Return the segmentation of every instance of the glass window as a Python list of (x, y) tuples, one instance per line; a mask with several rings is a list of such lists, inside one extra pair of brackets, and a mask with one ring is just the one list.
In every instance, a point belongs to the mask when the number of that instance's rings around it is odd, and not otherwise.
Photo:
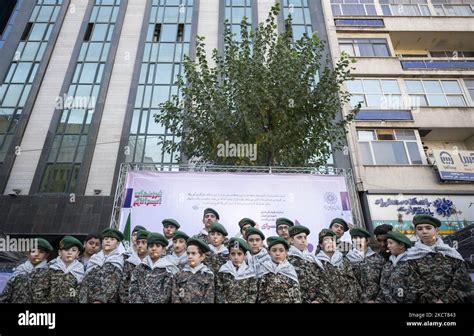
[(175, 44), (169, 43), (162, 43), (160, 46), (158, 57), (158, 62), (173, 62), (174, 60), (174, 54)]
[(173, 64), (158, 64), (155, 79), (155, 83), (158, 84), (171, 84), (171, 80), (173, 67)]
[(32, 63), (27, 63), (19, 62), (14, 75), (12, 79), (12, 82), (17, 83), (23, 83), (27, 82), (28, 77), (31, 67)]
[(400, 93), (400, 89), (397, 80), (381, 80), (381, 82), (384, 93), (395, 93), (399, 94)]
[(375, 163), (385, 165), (410, 164), (409, 163), (405, 150), (403, 142), (399, 141), (373, 141), (372, 144), (374, 152), (375, 158)]
[(433, 94), (428, 94), (430, 95), (427, 95), (428, 102), (430, 106), (448, 106), (447, 100), (446, 100), (445, 96), (441, 94), (437, 95)]
[(394, 134), (393, 130), (389, 130), (379, 129), (380, 130), (376, 130), (377, 138), (379, 140), (395, 140)]
[(40, 41), (42, 40), (46, 30), (47, 26), (47, 24), (43, 23), (35, 23), (32, 28), (31, 35), (30, 33), (29, 40), (32, 41)]
[(94, 81), (96, 74), (98, 64), (96, 63), (84, 63), (82, 67), (82, 70), (80, 79), (80, 83), (86, 83), (84, 84), (90, 83), (94, 83)]
[(379, 80), (364, 80), (363, 82), (364, 84), (365, 92), (372, 93), (382, 93), (382, 92)]
[(424, 91), (421, 81), (417, 80), (405, 80), (406, 88), (407, 86), (407, 91), (410, 93), (423, 93)]
[(79, 139), (79, 135), (64, 135), (58, 155), (57, 162), (72, 162), (74, 159), (74, 157)]
[(423, 163), (420, 154), (418, 146), (416, 142), (406, 142), (407, 147), (410, 158), (412, 164), (421, 164)]
[(32, 61), (34, 60), (40, 46), (40, 43), (36, 42), (28, 42), (26, 44), (22, 54), (21, 59), (23, 61)]
[(397, 140), (417, 140), (415, 134), (413, 130), (396, 130), (395, 132)]
[(11, 84), (8, 88), (2, 102), (1, 106), (4, 107), (16, 107), (21, 96), (24, 85), (20, 85)]
[(102, 6), (99, 11), (98, 16), (96, 20), (98, 22), (109, 22), (111, 15), (112, 11), (112, 7), (104, 6)]
[(105, 41), (107, 35), (108, 25), (109, 24), (95, 24), (94, 27), (91, 38), (91, 41)]
[(376, 140), (375, 133), (374, 131), (370, 130), (360, 130), (356, 132), (358, 133), (358, 139), (361, 140)]
[(176, 41), (178, 24), (164, 24), (162, 25), (161, 26), (161, 41), (164, 42), (174, 42)]
[(461, 93), (461, 89), (458, 82), (454, 80), (450, 80), (452, 81), (442, 81), (442, 85), (445, 93)]
[(374, 164), (370, 148), (370, 143), (368, 142), (359, 142), (360, 153), (362, 158), (362, 163), (366, 165), (372, 165)]
[(79, 109), (74, 109), (70, 111), (69, 120), (68, 120), (66, 128), (65, 133), (69, 133), (76, 134), (81, 133), (82, 129), (83, 121), (84, 123), (85, 110)]
[(464, 82), (467, 88), (471, 98), (472, 103), (474, 104), (474, 80), (469, 80), (465, 79)]
[(425, 80), (427, 81), (423, 81), (426, 93), (441, 93), (443, 92), (439, 81), (435, 80)]

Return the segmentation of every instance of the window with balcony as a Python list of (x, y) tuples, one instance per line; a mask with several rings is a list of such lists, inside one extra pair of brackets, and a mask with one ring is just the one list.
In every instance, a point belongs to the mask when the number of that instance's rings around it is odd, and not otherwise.
[(463, 95), (459, 82), (456, 80), (405, 80), (405, 84), (410, 98), (411, 106), (466, 106), (466, 102)]
[(415, 130), (397, 129), (372, 129), (368, 130), (357, 130), (358, 139), (358, 143), (362, 159), (363, 165), (418, 165), (423, 164), (423, 160), (417, 135)]
[(465, 58), (474, 57), (474, 51), (431, 51), (429, 52), (431, 57), (442, 58), (454, 58), (452, 59), (459, 58)]
[(472, 4), (465, 3), (463, 4), (459, 1), (445, 0), (433, 0), (433, 6), (435, 10), (436, 15), (441, 16), (473, 16), (474, 12)]
[(362, 107), (373, 107), (387, 109), (398, 109), (402, 107), (401, 93), (400, 88), (396, 79), (355, 79), (346, 82), (347, 90), (352, 94), (351, 99), (351, 105), (356, 105), (360, 102)]
[(390, 16), (430, 16), (431, 14), (428, 5), (427, 0), (413, 0), (409, 1), (391, 0), (380, 0), (380, 4), (382, 9), (383, 15)]
[(333, 16), (375, 16), (377, 15), (374, 3), (374, 0), (331, 0), (331, 4)]
[(465, 79), (464, 82), (467, 89), (469, 93), (471, 101), (471, 102), (474, 106), (474, 80), (469, 80)]
[(353, 57), (386, 57), (391, 56), (388, 45), (386, 39), (339, 39), (339, 43), (340, 49), (348, 54)]

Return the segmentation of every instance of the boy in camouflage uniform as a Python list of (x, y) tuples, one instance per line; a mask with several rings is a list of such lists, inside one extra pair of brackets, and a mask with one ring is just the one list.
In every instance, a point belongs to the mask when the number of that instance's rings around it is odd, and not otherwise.
[(186, 243), (189, 238), (187, 234), (181, 231), (176, 231), (173, 236), (173, 242), (172, 253), (167, 255), (166, 257), (169, 261), (180, 269), (182, 269), (187, 263), (187, 252), (186, 254), (187, 243)]
[(466, 263), (457, 250), (447, 245), (438, 237), (437, 233), (441, 223), (438, 219), (428, 215), (416, 215), (413, 219), (413, 223), (415, 227), (416, 234), (419, 239), (412, 248), (408, 251), (408, 260), (412, 272), (409, 281), (414, 285), (418, 303), (461, 303), (470, 301), (469, 297), (472, 285), (470, 277), (468, 273)]
[(148, 255), (144, 259), (132, 272), (131, 282), (129, 291), (130, 295), (130, 303), (167, 303), (171, 302), (171, 297), (173, 274), (178, 273), (178, 268), (169, 261), (165, 256), (165, 250), (168, 244), (168, 240), (162, 235), (158, 233), (150, 233), (147, 238)]
[(215, 275), (219, 271), (220, 267), (226, 263), (229, 259), (229, 252), (228, 248), (223, 245), (224, 240), (228, 234), (225, 228), (222, 224), (216, 222), (212, 224), (209, 232), (209, 236), (210, 244), (209, 242), (210, 253), (206, 254), (206, 257), (204, 263)]
[(122, 278), (120, 282), (119, 291), (119, 301), (122, 303), (129, 303), (129, 289), (133, 270), (139, 265), (147, 255), (147, 239), (149, 232), (147, 231), (141, 230), (137, 232), (136, 237), (135, 243), (136, 249), (129, 256), (125, 256), (125, 260), (122, 274)]
[(219, 216), (218, 212), (211, 208), (206, 208), (204, 211), (202, 221), (204, 225), (204, 227), (198, 234), (193, 236), (192, 238), (200, 239), (206, 243), (210, 243), (209, 237), (209, 233), (211, 225), (219, 220)]
[(294, 222), (289, 219), (285, 218), (278, 218), (276, 221), (276, 232), (278, 236), (283, 238), (284, 239), (288, 242), (290, 237), (289, 234), (289, 230), (293, 225), (294, 227)]
[(167, 247), (166, 248), (166, 254), (171, 254), (173, 251), (173, 238), (174, 234), (180, 227), (180, 225), (176, 220), (172, 219), (165, 219), (162, 221), (163, 229), (163, 234), (166, 239), (167, 239), (168, 243)]
[(315, 301), (322, 303), (357, 303), (361, 294), (360, 286), (355, 276), (350, 262), (337, 248), (337, 236), (332, 230), (324, 229), (319, 234), (319, 244), (320, 250), (316, 257), (318, 261), (318, 273), (321, 269), (323, 272), (318, 274), (323, 283)]
[(255, 303), (257, 299), (258, 288), (256, 275), (253, 268), (249, 267), (245, 261), (245, 255), (249, 248), (248, 244), (243, 239), (237, 238), (232, 238), (230, 241), (230, 260), (221, 267), (216, 277), (216, 291), (215, 295), (216, 299), (216, 303)]
[(250, 249), (247, 253), (247, 262), (255, 271), (257, 278), (261, 277), (263, 271), (262, 268), (262, 264), (267, 261), (271, 259), (266, 248), (262, 245), (265, 238), (264, 234), (257, 228), (252, 227), (247, 230), (247, 237), (246, 239)]
[(86, 238), (83, 243), (84, 248), (83, 252), (78, 259), (84, 266), (86, 268), (89, 261), (92, 256), (100, 251), (101, 245), (101, 237), (99, 233), (91, 233), (86, 236)]
[(77, 302), (77, 289), (84, 276), (84, 267), (82, 263), (78, 261), (78, 257), (83, 248), (82, 243), (74, 237), (70, 236), (65, 236), (59, 243), (58, 257), (50, 262), (47, 272), (32, 274), (32, 282), (37, 284), (33, 289), (34, 303), (73, 303)]
[(343, 219), (341, 218), (334, 218), (331, 222), (329, 226), (329, 230), (330, 230), (336, 234), (337, 240), (337, 242), (336, 240), (338, 250), (345, 256), (348, 252), (352, 250), (352, 246), (351, 246), (350, 242), (344, 241), (341, 240), (345, 232), (349, 231), (349, 226), (347, 222)]
[(271, 259), (266, 262), (262, 265), (263, 270), (263, 274), (259, 282), (259, 292), (257, 302), (260, 303), (301, 303), (301, 295), (299, 281), (295, 268), (288, 262), (287, 257), (289, 246), (288, 242), (282, 237), (268, 237), (267, 242)]
[(411, 270), (407, 260), (408, 254), (407, 250), (412, 246), (411, 242), (406, 236), (399, 232), (389, 231), (387, 234), (387, 247), (391, 253), (389, 260), (383, 267), (381, 274), (380, 289), (376, 299), (376, 303), (415, 303), (416, 297), (409, 280), (411, 276)]
[(215, 297), (215, 292), (214, 275), (208, 267), (202, 263), (205, 257), (205, 253), (210, 251), (209, 246), (204, 242), (198, 239), (190, 238), (187, 242), (187, 246), (188, 264), (180, 271), (176, 274), (173, 280), (172, 297), (172, 303), (214, 303)]
[(288, 253), (288, 260), (294, 267), (298, 276), (303, 303), (311, 303), (316, 297), (316, 293), (320, 286), (318, 277), (316, 273), (316, 259), (314, 255), (310, 254), (307, 248), (308, 245), (307, 238), (311, 231), (306, 227), (300, 225), (296, 225), (289, 228), (290, 244), (291, 244)]
[(238, 224), (240, 229), (240, 237), (238, 238), (246, 239), (246, 233), (249, 228), (254, 227), (256, 226), (256, 222), (249, 218), (242, 218), (239, 222)]
[(93, 256), (90, 261), (86, 270), (86, 274), (79, 289), (78, 295), (80, 303), (118, 303), (118, 291), (123, 272), (124, 258), (118, 249), (120, 243), (124, 237), (120, 231), (110, 228), (106, 228), (102, 233), (102, 250)]
[(374, 233), (376, 240), (378, 244), (378, 253), (387, 261), (388, 261), (391, 255), (391, 253), (388, 248), (388, 233), (392, 231), (393, 227), (392, 225), (386, 224), (381, 224), (374, 229)]
[(31, 281), (30, 276), (37, 273), (40, 274), (47, 272), (48, 265), (47, 260), (50, 254), (53, 250), (53, 248), (49, 242), (42, 238), (37, 238), (37, 248), (29, 252), (27, 261), (17, 267), (7, 283), (0, 297), (0, 303), (13, 303), (22, 304), (33, 303), (32, 289), (37, 284)]
[(356, 277), (361, 287), (362, 293), (360, 300), (361, 303), (374, 303), (380, 289), (379, 285), (382, 267), (385, 263), (385, 259), (380, 254), (375, 252), (368, 246), (371, 235), (367, 230), (358, 227), (350, 230), (350, 232), (353, 242), (353, 250), (348, 253), (347, 257), (351, 263)]

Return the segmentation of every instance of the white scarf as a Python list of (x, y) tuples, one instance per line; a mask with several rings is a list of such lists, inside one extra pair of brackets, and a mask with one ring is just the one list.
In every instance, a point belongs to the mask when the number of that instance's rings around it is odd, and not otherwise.
[(408, 250), (408, 260), (412, 260), (421, 258), (425, 256), (430, 253), (440, 253), (444, 256), (447, 256), (464, 261), (463, 257), (459, 253), (456, 249), (453, 248), (446, 244), (438, 237), (434, 245), (430, 246), (423, 244), (420, 240), (416, 242), (414, 246)]
[(408, 256), (408, 251), (405, 251), (397, 256), (393, 255), (390, 255), (389, 260), (395, 268), (399, 262), (406, 261)]
[(261, 277), (262, 273), (262, 264), (268, 261), (269, 260), (271, 260), (270, 256), (265, 248), (262, 248), (256, 255), (252, 255), (249, 250), (247, 253), (247, 261), (249, 265), (250, 266), (254, 269), (257, 275), (257, 277)]
[(278, 264), (274, 263), (271, 259), (263, 263), (263, 272), (262, 276), (268, 273), (279, 274), (281, 274), (299, 283), (297, 274), (295, 268), (289, 263), (287, 259), (285, 259), (282, 263)]
[(233, 275), (236, 281), (237, 280), (242, 280), (244, 279), (256, 277), (256, 274), (254, 269), (248, 265), (245, 261), (241, 264), (239, 268), (237, 268), (229, 259), (219, 270), (220, 273), (229, 273)]
[(222, 244), (219, 248), (216, 247), (211, 244), (209, 244), (209, 247), (211, 251), (215, 254), (220, 254), (227, 255), (229, 254), (229, 250)]
[(173, 253), (166, 256), (167, 259), (176, 266), (185, 265), (187, 262), (187, 256), (186, 252), (184, 252), (180, 255), (182, 256), (177, 256), (173, 251)]
[(209, 234), (207, 230), (203, 229), (200, 231), (200, 233), (205, 235), (208, 236), (208, 234)]
[(365, 258), (370, 257), (370, 256), (375, 254), (375, 252), (369, 247), (366, 253), (355, 248), (354, 248), (348, 253), (346, 257), (353, 263), (358, 263), (362, 262)]
[(110, 254), (106, 256), (102, 250), (99, 252), (93, 255), (89, 261), (87, 268), (86, 273), (87, 274), (93, 269), (97, 267), (101, 267), (106, 263), (110, 263), (117, 267), (121, 270), (123, 269), (124, 261), (123, 255), (117, 250), (119, 249), (114, 249)]
[(31, 273), (33, 270), (45, 268), (48, 266), (47, 260), (45, 260), (41, 261), (38, 265), (34, 266), (33, 265), (30, 261), (31, 260), (27, 260), (27, 261), (15, 268), (15, 269), (11, 277), (11, 279), (12, 279), (20, 275), (27, 274)]
[(152, 270), (156, 268), (165, 268), (167, 272), (174, 274), (175, 274), (179, 271), (178, 267), (171, 262), (168, 258), (164, 257), (160, 258), (155, 262), (151, 260), (150, 256), (146, 256), (142, 262), (141, 263), (147, 266)]
[(126, 261), (136, 266), (138, 266), (142, 261), (138, 255), (136, 251), (133, 251), (131, 255), (126, 259)]
[(294, 246), (292, 244), (289, 249), (288, 255), (293, 256), (295, 256), (307, 261), (315, 263), (317, 263), (316, 258), (313, 254), (312, 254), (306, 249), (303, 251), (301, 251)]
[(59, 270), (66, 274), (71, 273), (77, 281), (79, 283), (81, 283), (85, 273), (84, 269), (84, 265), (77, 260), (77, 259), (72, 262), (69, 266), (66, 266), (66, 265), (62, 259), (58, 256), (57, 258), (52, 261), (49, 267), (55, 270)]
[(332, 265), (338, 268), (339, 268), (343, 265), (343, 261), (344, 255), (338, 250), (337, 249), (331, 257), (330, 257), (323, 251), (321, 250), (317, 255), (316, 257), (318, 261), (322, 264), (322, 262), (328, 262)]
[(213, 275), (213, 273), (207, 266), (202, 263), (196, 267), (192, 268), (188, 263), (183, 269), (183, 271), (190, 272), (193, 274), (195, 274), (199, 272), (204, 273), (208, 273)]

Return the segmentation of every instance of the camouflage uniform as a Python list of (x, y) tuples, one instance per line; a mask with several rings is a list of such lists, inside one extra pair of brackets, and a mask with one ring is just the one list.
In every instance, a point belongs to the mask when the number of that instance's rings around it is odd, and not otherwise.
[(229, 260), (229, 254), (208, 252), (203, 262), (214, 274), (217, 274), (220, 268), (223, 265)]
[(22, 274), (9, 279), (0, 297), (0, 303), (7, 303), (24, 304), (31, 303), (31, 294), (29, 286), (29, 274)]
[(408, 261), (411, 271), (410, 277), (408, 281), (413, 284), (415, 288), (416, 299), (418, 303), (435, 303), (438, 299), (446, 303), (462, 303), (468, 301), (472, 284), (467, 268), (466, 263), (462, 260), (446, 256), (440, 253), (430, 253), (421, 258)]
[(380, 303), (415, 303), (416, 297), (411, 284), (409, 280), (411, 276), (411, 270), (408, 261), (399, 261), (395, 267), (391, 261), (387, 261), (384, 265), (381, 272), (380, 286), (380, 290), (377, 296), (376, 301)]
[(318, 277), (316, 273), (316, 264), (304, 259), (294, 255), (288, 256), (288, 260), (294, 267), (298, 276), (301, 294), (303, 303), (310, 303), (316, 298), (317, 286), (319, 282)]
[[(199, 239), (208, 244), (210, 244), (210, 241), (209, 234), (206, 234), (201, 231), (201, 232), (193, 236), (192, 237), (192, 238)], [(227, 248), (229, 248), (229, 240), (226, 236), (222, 244)]]
[(370, 300), (375, 300), (380, 289), (379, 285), (382, 268), (386, 261), (379, 253), (374, 252), (372, 255), (365, 257), (362, 261), (356, 262), (351, 261), (352, 266), (356, 277), (362, 290), (362, 294), (360, 298), (360, 302), (366, 302)]
[(120, 282), (119, 291), (119, 299), (120, 303), (128, 303), (130, 302), (129, 293), (129, 289), (133, 270), (138, 266), (131, 262), (127, 259), (128, 260), (125, 260), (123, 269), (122, 273), (122, 277)]
[(142, 263), (135, 268), (132, 273), (129, 294), (129, 303), (167, 303), (171, 302), (171, 295), (173, 283), (173, 277), (172, 273), (168, 272), (166, 268), (156, 268), (152, 269), (147, 265)]
[(259, 290), (257, 302), (260, 303), (301, 303), (301, 295), (299, 283), (294, 280), (284, 275), (280, 274), (267, 273), (262, 276), (259, 282)]
[(80, 303), (93, 303), (97, 301), (104, 303), (118, 303), (118, 291), (123, 272), (120, 268), (110, 263), (106, 262), (102, 267), (96, 267), (92, 269), (85, 275), (78, 292), (78, 299)]
[(172, 296), (172, 303), (214, 303), (215, 296), (214, 289), (215, 291), (214, 274), (199, 271), (194, 274), (186, 270), (186, 267), (176, 274), (173, 281)]
[(77, 290), (79, 285), (77, 279), (70, 273), (67, 274), (60, 270), (48, 268), (46, 272), (32, 274), (31, 281), (36, 284), (32, 289), (32, 295), (34, 299), (34, 303), (77, 303)]
[[(358, 303), (361, 293), (361, 288), (355, 276), (350, 262), (344, 257), (340, 266), (338, 267), (326, 261), (321, 261), (324, 268), (324, 276), (323, 281), (325, 285), (323, 290), (321, 291), (321, 295), (316, 296), (318, 301), (326, 303)], [(316, 271), (320, 273), (320, 270)]]
[(258, 280), (256, 277), (255, 271), (250, 267), (246, 269), (252, 276), (248, 275), (240, 279), (236, 279), (235, 275), (227, 272), (218, 272), (216, 278), (216, 291), (215, 293), (216, 303), (256, 303), (258, 292)]
[(48, 293), (49, 285), (47, 281), (44, 280), (48, 278), (49, 268), (43, 268), (41, 269), (37, 269), (30, 273), (28, 277), (28, 285), (30, 296), (29, 303), (48, 303)]

